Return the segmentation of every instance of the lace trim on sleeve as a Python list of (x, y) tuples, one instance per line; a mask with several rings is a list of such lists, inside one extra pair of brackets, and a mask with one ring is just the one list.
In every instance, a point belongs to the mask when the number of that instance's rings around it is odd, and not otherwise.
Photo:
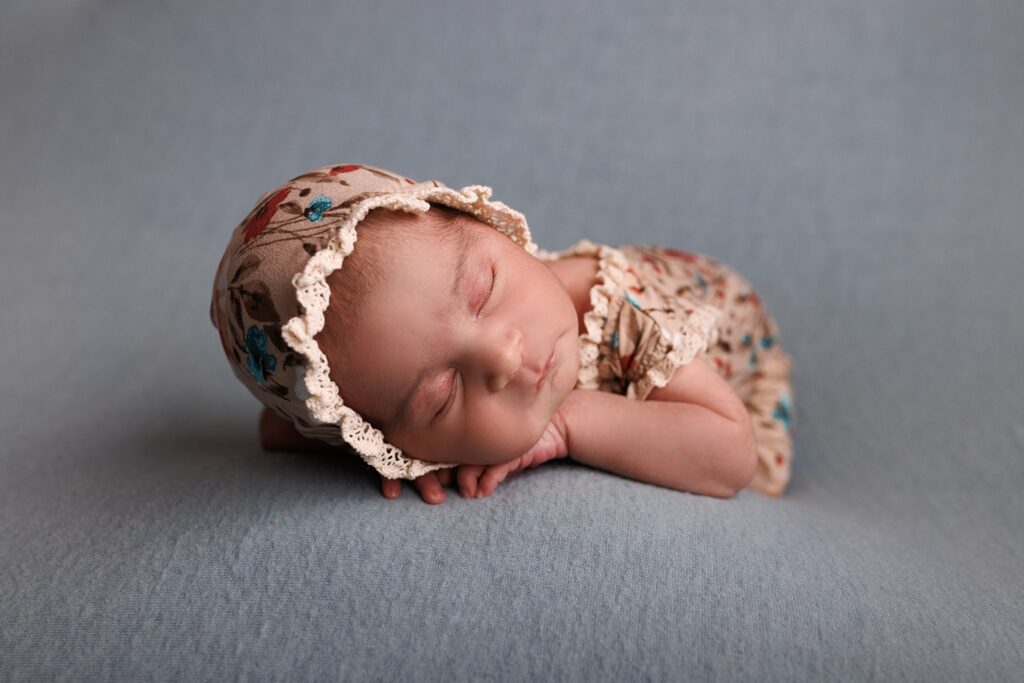
[(608, 315), (610, 299), (616, 294), (616, 285), (624, 281), (625, 272), (629, 265), (628, 260), (620, 250), (608, 245), (597, 244), (587, 239), (582, 239), (561, 253), (561, 257), (597, 255), (599, 264), (596, 276), (596, 283), (590, 288), (589, 299), (591, 307), (583, 316), (585, 331), (579, 338), (580, 367), (578, 375), (578, 388), (597, 389), (599, 385), (599, 376), (597, 362), (604, 324)]
[(676, 369), (691, 362), (695, 357), (717, 342), (719, 333), (716, 323), (722, 312), (719, 308), (709, 304), (704, 304), (694, 301), (692, 304), (693, 310), (680, 330), (671, 341), (671, 350), (650, 368), (643, 377), (630, 384), (627, 390), (627, 397), (643, 401), (655, 387), (664, 387), (669, 383)]

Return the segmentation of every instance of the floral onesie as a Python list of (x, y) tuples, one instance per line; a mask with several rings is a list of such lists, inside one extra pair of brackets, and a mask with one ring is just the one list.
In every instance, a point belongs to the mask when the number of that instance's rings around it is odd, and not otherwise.
[(576, 387), (610, 391), (643, 401), (653, 388), (667, 385), (675, 369), (702, 353), (743, 400), (751, 416), (758, 446), (759, 460), (756, 476), (747, 489), (773, 496), (782, 496), (790, 478), (793, 447), (790, 430), (793, 418), (793, 393), (790, 381), (792, 359), (780, 348), (778, 328), (750, 283), (730, 267), (708, 256), (659, 246), (635, 245), (608, 246), (584, 239), (562, 251), (539, 250), (538, 257), (546, 261), (573, 256), (592, 256), (600, 260), (596, 284), (591, 288), (589, 300), (594, 307), (584, 315), (585, 333), (579, 336), (581, 365)]

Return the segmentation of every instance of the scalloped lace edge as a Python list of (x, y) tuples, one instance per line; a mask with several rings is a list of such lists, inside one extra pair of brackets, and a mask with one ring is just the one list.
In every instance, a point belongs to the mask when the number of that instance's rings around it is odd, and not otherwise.
[(632, 398), (641, 397), (645, 398), (653, 388), (666, 386), (672, 378), (676, 369), (691, 362), (697, 355), (717, 342), (719, 333), (716, 323), (722, 313), (720, 309), (711, 304), (696, 303), (695, 311), (689, 316), (686, 326), (687, 332), (669, 352), (666, 356), (649, 369), (643, 377), (630, 385), (628, 395)]
[(532, 255), (537, 255), (538, 247), (534, 244), (524, 215), (499, 201), (488, 201), (493, 189), (482, 185), (469, 185), (458, 190), (437, 186), (375, 195), (352, 204), (350, 214), (332, 234), (325, 247), (309, 258), (302, 270), (291, 279), (302, 314), (292, 318), (282, 326), (282, 337), (293, 350), (304, 357), (307, 365), (296, 374), (309, 396), (304, 403), (311, 417), (319, 423), (340, 425), (341, 436), (367, 463), (387, 478), (415, 479), (433, 470), (455, 467), (459, 463), (431, 463), (404, 455), (400, 449), (386, 441), (382, 432), (343, 402), (338, 386), (330, 379), (328, 362), (314, 337), (323, 329), (330, 295), (327, 277), (342, 266), (345, 257), (352, 252), (357, 238), (356, 226), (371, 209), (381, 207), (421, 214), (429, 210), (428, 200), (466, 211), (492, 226), (526, 249)]
[[(579, 338), (580, 367), (577, 378), (579, 388), (590, 389), (597, 389), (599, 385), (597, 362), (602, 335), (604, 321), (608, 313), (610, 300), (615, 294), (615, 285), (621, 281), (629, 264), (624, 254), (619, 250), (609, 245), (595, 243), (588, 239), (583, 238), (565, 250), (557, 253), (560, 258), (580, 256), (598, 255), (598, 265), (596, 280), (589, 293), (590, 309), (584, 313), (583, 320), (585, 331)], [(544, 252), (544, 258), (553, 258), (554, 252)]]

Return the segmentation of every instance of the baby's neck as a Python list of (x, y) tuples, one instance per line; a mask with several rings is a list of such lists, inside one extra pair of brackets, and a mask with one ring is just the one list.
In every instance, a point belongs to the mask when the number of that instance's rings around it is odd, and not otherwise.
[(588, 294), (595, 283), (599, 264), (596, 256), (575, 256), (558, 259), (546, 264), (559, 279), (570, 296), (578, 314), (578, 330), (581, 335), (586, 331), (583, 321), (584, 314), (592, 308)]

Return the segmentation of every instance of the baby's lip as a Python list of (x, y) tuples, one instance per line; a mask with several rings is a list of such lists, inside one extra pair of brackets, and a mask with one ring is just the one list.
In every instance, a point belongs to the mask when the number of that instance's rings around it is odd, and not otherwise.
[(541, 370), (540, 375), (535, 385), (535, 390), (539, 392), (547, 378), (554, 361), (556, 345), (555, 347), (553, 347), (544, 364)]

